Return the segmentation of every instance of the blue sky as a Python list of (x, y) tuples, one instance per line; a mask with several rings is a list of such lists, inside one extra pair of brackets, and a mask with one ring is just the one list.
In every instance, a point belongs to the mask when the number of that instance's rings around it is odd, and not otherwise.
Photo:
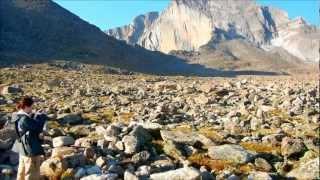
[[(171, 0), (53, 0), (58, 3), (58, 4), (72, 12), (88, 22), (97, 26), (102, 30), (129, 24), (135, 16), (148, 12), (153, 11), (161, 11), (167, 7), (170, 1)], [(290, 18), (301, 16), (309, 23), (319, 26), (319, 16), (318, 12), (319, 6), (319, 0), (257, 0), (258, 3), (262, 5), (274, 6), (287, 11)]]

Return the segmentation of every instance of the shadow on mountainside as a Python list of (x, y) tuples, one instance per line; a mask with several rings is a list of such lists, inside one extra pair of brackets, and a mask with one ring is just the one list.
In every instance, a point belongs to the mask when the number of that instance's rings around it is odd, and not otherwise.
[[(259, 71), (253, 70), (224, 70), (209, 68), (199, 64), (189, 64), (185, 62), (186, 61), (173, 56), (167, 63), (158, 64), (148, 63), (140, 64), (137, 66), (129, 65), (129, 67), (126, 67), (120, 64), (112, 64), (108, 63), (108, 64), (103, 63), (103, 61), (99, 60), (73, 59), (64, 60), (62, 61), (79, 64), (100, 65), (104, 65), (134, 72), (148, 74), (152, 75), (169, 76), (188, 76), (211, 77), (232, 77), (249, 75), (262, 76), (288, 75), (288, 74), (276, 72)], [(57, 60), (46, 60), (34, 59), (30, 60), (30, 59), (9, 60), (3, 61), (3, 57), (0, 56), (0, 67), (11, 67), (17, 65), (31, 64), (46, 63), (53, 63)], [(64, 59), (62, 58), (56, 58), (59, 59)]]

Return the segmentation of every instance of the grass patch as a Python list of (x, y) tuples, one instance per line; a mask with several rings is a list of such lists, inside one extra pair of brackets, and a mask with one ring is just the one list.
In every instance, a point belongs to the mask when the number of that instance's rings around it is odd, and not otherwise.
[(203, 135), (215, 142), (222, 142), (224, 141), (224, 137), (217, 132), (217, 131), (212, 128), (208, 127), (203, 127), (205, 128), (200, 128), (198, 132)]
[(244, 148), (250, 151), (252, 151), (260, 153), (265, 153), (280, 154), (281, 152), (281, 147), (279, 146), (274, 146), (267, 144), (260, 143), (246, 142), (241, 142), (240, 145)]
[(194, 154), (188, 157), (188, 160), (194, 165), (200, 167), (200, 166), (204, 166), (210, 169), (211, 170), (217, 171), (221, 171), (227, 168), (230, 168), (234, 166), (231, 162), (223, 160), (214, 160), (209, 157), (204, 153), (196, 153), (198, 154)]
[(174, 131), (178, 131), (186, 133), (189, 133), (193, 131), (192, 127), (190, 126), (192, 125), (181, 125), (176, 127), (170, 130)]
[(134, 113), (130, 112), (126, 113), (119, 113), (121, 114), (117, 117), (114, 117), (113, 122), (115, 118), (117, 120), (115, 121), (121, 122), (125, 124), (129, 124), (131, 120), (134, 116)]
[(102, 117), (97, 113), (86, 113), (82, 114), (82, 117), (87, 120), (93, 123), (101, 123)]

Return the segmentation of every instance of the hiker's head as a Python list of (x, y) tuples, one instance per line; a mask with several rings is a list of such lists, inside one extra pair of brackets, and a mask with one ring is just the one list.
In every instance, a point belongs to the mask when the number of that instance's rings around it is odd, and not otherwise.
[(28, 96), (24, 96), (26, 97), (23, 97), (19, 103), (18, 103), (16, 107), (17, 107), (18, 110), (22, 110), (27, 113), (31, 113), (32, 111), (32, 106), (34, 102), (32, 98)]

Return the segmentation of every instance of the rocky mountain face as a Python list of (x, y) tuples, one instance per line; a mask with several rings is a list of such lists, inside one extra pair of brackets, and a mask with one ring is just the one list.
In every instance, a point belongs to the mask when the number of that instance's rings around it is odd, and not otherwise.
[[(251, 0), (240, 1), (230, 0), (221, 1), (207, 0), (172, 0), (169, 6), (162, 12), (158, 18), (148, 22), (148, 26), (140, 26), (130, 25), (130, 31), (127, 30), (129, 26), (108, 30), (107, 34), (126, 41), (131, 44), (138, 44), (148, 49), (168, 53), (173, 50), (198, 51), (201, 46), (206, 45), (218, 44), (219, 42), (238, 39), (243, 39), (253, 45), (265, 51), (269, 51), (275, 48), (280, 48), (287, 51), (291, 54), (306, 62), (316, 62), (319, 58), (319, 53), (317, 53), (319, 45), (320, 32), (318, 28), (308, 24), (301, 18), (290, 20), (286, 12), (277, 8), (258, 5), (255, 1)], [(135, 41), (131, 38), (132, 34), (142, 34), (138, 37), (134, 37)]]
[(110, 35), (116, 37), (114, 38), (120, 39), (125, 38), (122, 40), (124, 40), (130, 44), (134, 45), (138, 41), (140, 37), (145, 31), (145, 30), (149, 29), (152, 23), (159, 17), (159, 13), (157, 12), (151, 12), (144, 15), (137, 16), (133, 21), (132, 24), (128, 25), (125, 26), (120, 28), (120, 27), (111, 30), (107, 30), (106, 33)]
[[(180, 59), (157, 52), (153, 52), (140, 47), (133, 47), (110, 36), (108, 36), (98, 28), (81, 19), (77, 16), (66, 10), (50, 0), (33, 1), (17, 0), (0, 0), (0, 20), (1, 24), (0, 29), (1, 34), (0, 39), (0, 65), (13, 63), (38, 62), (54, 60), (70, 60), (91, 63), (105, 64), (111, 66), (139, 72), (159, 74), (183, 74), (197, 71), (192, 66), (188, 65)], [(157, 13), (152, 13), (147, 17), (137, 18), (135, 25), (143, 24), (144, 18), (148, 21), (157, 17)], [(140, 35), (135, 30), (136, 36)], [(142, 26), (148, 27), (147, 23)]]

